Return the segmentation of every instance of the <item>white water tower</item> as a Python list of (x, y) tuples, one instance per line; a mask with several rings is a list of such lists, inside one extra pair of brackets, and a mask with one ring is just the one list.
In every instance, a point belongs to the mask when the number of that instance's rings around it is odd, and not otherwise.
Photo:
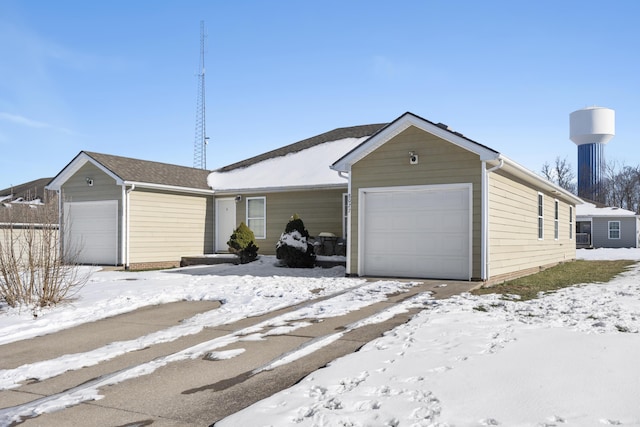
[(615, 112), (611, 109), (594, 106), (575, 111), (570, 114), (570, 138), (578, 147), (578, 196), (600, 202), (601, 190), (601, 179), (605, 166), (604, 147), (615, 135)]

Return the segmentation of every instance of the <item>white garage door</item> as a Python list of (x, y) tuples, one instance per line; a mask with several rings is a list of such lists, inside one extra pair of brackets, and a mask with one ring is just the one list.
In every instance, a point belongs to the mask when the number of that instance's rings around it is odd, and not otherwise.
[(71, 256), (77, 257), (77, 262), (84, 264), (117, 265), (118, 231), (118, 202), (114, 200), (96, 202), (73, 202), (64, 204), (65, 232), (65, 248), (71, 252)]
[(360, 274), (370, 276), (383, 276), (429, 278), (464, 280), (470, 280), (471, 240), (471, 184), (460, 185), (407, 187), (361, 190), (360, 195), (363, 211), (360, 238), (361, 255)]

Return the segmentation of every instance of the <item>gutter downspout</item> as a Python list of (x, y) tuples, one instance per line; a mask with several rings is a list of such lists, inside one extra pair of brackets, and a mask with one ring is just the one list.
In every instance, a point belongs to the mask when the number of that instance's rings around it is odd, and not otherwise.
[(60, 257), (64, 260), (64, 251), (65, 243), (64, 234), (66, 233), (66, 229), (63, 229), (63, 223), (64, 219), (63, 216), (62, 193), (62, 189), (61, 185), (57, 191), (56, 190), (58, 201), (58, 233), (59, 249), (58, 247)]
[(499, 164), (489, 169), (486, 169), (486, 161), (482, 161), (482, 167), (483, 171), (482, 176), (482, 224), (481, 237), (482, 241), (481, 262), (481, 281), (487, 281), (489, 277), (489, 245), (488, 241), (489, 231), (489, 222), (488, 218), (489, 214), (489, 196), (488, 192), (489, 188), (488, 181), (488, 175), (504, 166), (504, 160), (499, 157)]
[[(352, 274), (351, 265), (352, 232), (352, 182), (350, 178), (350, 172), (351, 166), (349, 166), (349, 171), (347, 177), (348, 181), (347, 198), (347, 236), (345, 250), (346, 263), (345, 268), (345, 276), (349, 278)], [(343, 172), (340, 172), (339, 175), (344, 178)]]
[(126, 190), (126, 184), (123, 184), (123, 192), (125, 193), (124, 202), (124, 209), (125, 225), (123, 235), (123, 251), (124, 265), (127, 271), (130, 267), (130, 247), (129, 243), (130, 225), (130, 193), (136, 188), (135, 184), (131, 184), (130, 188)]
[(337, 171), (339, 176), (344, 179), (348, 180), (347, 199), (347, 228), (346, 233), (347, 237), (345, 243), (345, 249), (346, 265), (345, 276), (348, 277), (351, 275), (351, 258), (350, 254), (351, 246), (351, 201), (352, 200), (351, 187), (350, 171), (348, 172), (341, 171)]

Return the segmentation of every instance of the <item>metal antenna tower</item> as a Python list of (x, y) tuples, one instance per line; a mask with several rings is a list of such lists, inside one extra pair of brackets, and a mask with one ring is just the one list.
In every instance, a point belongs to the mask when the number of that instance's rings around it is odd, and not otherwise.
[(206, 169), (206, 146), (208, 142), (208, 138), (206, 135), (205, 108), (205, 32), (204, 21), (200, 21), (200, 49), (199, 70), (197, 75), (198, 83), (196, 111), (195, 137), (194, 146), (194, 168)]

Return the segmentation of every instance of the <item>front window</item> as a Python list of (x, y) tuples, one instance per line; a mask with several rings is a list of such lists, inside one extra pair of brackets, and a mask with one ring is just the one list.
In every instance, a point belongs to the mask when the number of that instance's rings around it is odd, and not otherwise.
[(247, 225), (254, 233), (256, 239), (266, 239), (266, 197), (249, 197), (245, 200), (247, 201), (246, 212), (246, 221)]
[(608, 227), (609, 239), (620, 239), (620, 221), (609, 221), (608, 223)]
[(543, 204), (543, 195), (540, 193), (538, 193), (538, 240), (542, 240), (544, 236), (544, 218), (543, 213), (544, 215)]

